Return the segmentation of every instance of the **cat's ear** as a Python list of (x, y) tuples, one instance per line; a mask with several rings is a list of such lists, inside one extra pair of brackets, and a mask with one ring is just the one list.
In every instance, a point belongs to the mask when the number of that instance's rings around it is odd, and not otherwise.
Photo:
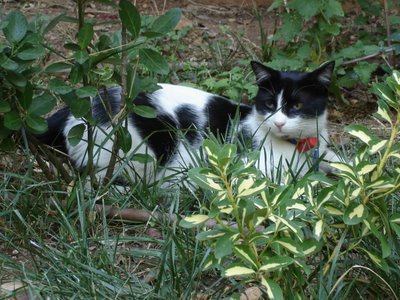
[(335, 62), (333, 61), (332, 61), (322, 65), (322, 66), (310, 73), (322, 84), (328, 86), (330, 83), (333, 71), (335, 66)]
[(255, 61), (251, 61), (251, 65), (254, 73), (255, 74), (257, 83), (260, 84), (263, 82), (268, 81), (277, 71), (264, 65), (260, 63)]

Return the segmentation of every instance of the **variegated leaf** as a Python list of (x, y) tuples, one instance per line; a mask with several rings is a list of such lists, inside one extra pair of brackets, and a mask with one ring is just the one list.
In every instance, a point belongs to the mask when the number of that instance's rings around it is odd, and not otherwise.
[(254, 274), (255, 272), (254, 270), (246, 267), (240, 266), (232, 266), (234, 267), (227, 268), (224, 273), (224, 276), (228, 277), (235, 276), (241, 276)]

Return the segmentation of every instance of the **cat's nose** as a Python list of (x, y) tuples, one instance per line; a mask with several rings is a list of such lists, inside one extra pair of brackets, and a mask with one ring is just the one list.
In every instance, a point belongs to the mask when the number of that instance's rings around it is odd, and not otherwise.
[(282, 128), (285, 124), (285, 122), (281, 121), (275, 121), (274, 123), (276, 127), (280, 130), (282, 129)]

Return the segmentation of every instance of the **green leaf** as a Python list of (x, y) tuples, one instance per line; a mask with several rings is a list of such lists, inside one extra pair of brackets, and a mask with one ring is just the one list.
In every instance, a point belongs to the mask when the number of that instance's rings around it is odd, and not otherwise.
[(4, 117), (4, 126), (12, 130), (18, 130), (20, 129), (22, 125), (22, 121), (18, 113), (14, 111), (12, 111), (7, 113), (6, 113)]
[(260, 182), (255, 182), (253, 177), (249, 176), (248, 178), (243, 180), (239, 185), (238, 189), (238, 193), (237, 197), (246, 197), (251, 196), (257, 193), (259, 193), (267, 187), (268, 183), (267, 181), (263, 180)]
[(374, 134), (370, 132), (371, 131), (364, 126), (362, 125), (350, 125), (345, 127), (345, 131), (352, 135), (356, 137), (366, 144), (369, 145), (372, 140), (376, 139), (376, 138)]
[(266, 287), (267, 291), (268, 299), (278, 300), (282, 300), (284, 299), (282, 290), (278, 284), (274, 281), (271, 279), (265, 279), (263, 276), (261, 279), (261, 284)]
[(54, 92), (62, 95), (67, 94), (72, 91), (72, 88), (63, 81), (59, 79), (51, 79), (49, 83), (49, 89)]
[(219, 238), (225, 235), (225, 231), (217, 229), (213, 230), (211, 230), (203, 231), (197, 234), (196, 237), (197, 240), (202, 241), (210, 240)]
[(72, 67), (70, 73), (69, 78), (71, 82), (72, 85), (75, 85), (81, 82), (84, 74), (85, 73), (84, 66), (86, 66), (86, 64), (82, 65), (76, 62)]
[(119, 15), (122, 23), (125, 28), (129, 31), (133, 38), (134, 39), (135, 39), (139, 36), (141, 25), (141, 17), (139, 12), (137, 9), (130, 1), (126, 0), (121, 0), (119, 4)]
[(181, 10), (178, 8), (174, 8), (164, 13), (166, 14), (162, 15), (155, 20), (151, 27), (150, 31), (165, 34), (174, 29), (180, 20), (181, 16)]
[(372, 72), (374, 72), (378, 66), (379, 65), (375, 63), (365, 62), (360, 62), (362, 63), (358, 63), (354, 68), (355, 73), (356, 73), (363, 84), (368, 84), (368, 83), (370, 80)]
[(336, 16), (340, 17), (344, 16), (344, 12), (342, 6), (340, 2), (336, 0), (328, 0), (324, 6), (324, 11), (325, 15), (327, 18), (331, 18)]
[(369, 220), (365, 220), (365, 222), (370, 229), (374, 236), (380, 241), (382, 254), (382, 258), (386, 258), (390, 256), (391, 252), (391, 249), (387, 240), (385, 236), (381, 233), (373, 222)]
[(192, 168), (188, 171), (188, 175), (191, 180), (200, 187), (206, 190), (222, 191), (223, 189), (220, 185), (211, 179), (206, 176), (207, 169), (201, 168)]
[(363, 161), (359, 163), (356, 168), (356, 171), (359, 176), (362, 176), (367, 174), (373, 171), (377, 166), (377, 164), (372, 164), (366, 161)]
[(147, 118), (156, 118), (157, 116), (157, 112), (155, 108), (145, 105), (135, 105), (133, 108), (133, 112), (142, 117)]
[(254, 270), (243, 266), (235, 265), (237, 266), (230, 267), (225, 270), (224, 275), (225, 277), (238, 276), (244, 276), (254, 274), (255, 272)]
[(390, 224), (391, 223), (399, 224), (400, 226), (400, 213), (396, 213), (391, 216), (389, 222), (390, 220)]
[(90, 86), (85, 86), (80, 88), (76, 90), (75, 89), (75, 94), (80, 98), (94, 97), (97, 95), (97, 91), (96, 87)]
[(368, 215), (368, 211), (366, 207), (361, 203), (352, 202), (346, 209), (344, 213), (343, 220), (345, 224), (350, 225), (355, 225), (361, 223)]
[(45, 71), (48, 73), (53, 73), (66, 72), (66, 71), (70, 70), (73, 65), (69, 63), (63, 62), (58, 62), (56, 63), (50, 64), (50, 65), (46, 67)]
[(140, 163), (145, 164), (153, 163), (155, 161), (154, 157), (149, 154), (141, 153), (134, 153), (130, 159), (133, 161), (136, 161)]
[(89, 23), (84, 23), (78, 33), (78, 43), (80, 47), (82, 50), (86, 48), (90, 43), (93, 37), (94, 32), (93, 29), (93, 25)]
[(378, 109), (376, 113), (373, 115), (375, 116), (392, 124), (392, 120), (390, 115), (389, 112), (390, 110), (387, 104), (381, 99), (379, 99), (377, 103), (378, 103)]
[(85, 124), (82, 123), (77, 125), (73, 126), (68, 133), (68, 141), (72, 146), (76, 146), (82, 139), (84, 133), (86, 129), (86, 128)]
[(284, 268), (294, 263), (296, 261), (292, 258), (287, 256), (274, 256), (263, 261), (263, 263), (259, 270), (270, 272)]
[(395, 108), (395, 109), (399, 107), (399, 104), (394, 100), (395, 98), (393, 92), (387, 84), (381, 83), (377, 83), (373, 84), (373, 89), (374, 93), (380, 97), (383, 101), (393, 108)]
[(390, 223), (390, 226), (392, 229), (396, 234), (399, 239), (400, 237), (400, 225), (399, 225), (395, 223)]
[(249, 246), (245, 245), (235, 245), (233, 248), (234, 252), (240, 257), (244, 260), (249, 263), (254, 267), (256, 268), (258, 267), (257, 262), (257, 258), (256, 256), (250, 248)]
[(380, 192), (382, 192), (388, 189), (395, 187), (395, 185), (392, 177), (383, 176), (366, 185), (366, 189), (373, 189), (375, 193)]
[(389, 272), (389, 267), (387, 263), (386, 263), (384, 259), (380, 258), (377, 254), (371, 252), (365, 249), (363, 249), (368, 255), (369, 257), (372, 261), (374, 263), (380, 268), (386, 272)]
[(33, 99), (31, 104), (28, 110), (28, 113), (33, 115), (42, 116), (48, 113), (53, 109), (56, 104), (56, 100), (52, 95), (48, 93), (45, 93), (41, 95), (34, 98)]
[(289, 230), (290, 230), (294, 233), (295, 233), (299, 240), (303, 241), (304, 237), (303, 231), (301, 229), (294, 221), (288, 220), (279, 216), (275, 215), (275, 217), (278, 221), (275, 222), (280, 222), (287, 226)]
[(291, 8), (297, 10), (301, 16), (303, 16), (306, 21), (310, 20), (310, 19), (318, 13), (323, 2), (319, 0), (306, 0), (308, 1), (300, 0), (293, 0), (289, 2), (289, 8)]
[(9, 103), (2, 99), (0, 99), (0, 113), (5, 113), (10, 111), (11, 109), (11, 108), (9, 104)]
[(372, 141), (369, 146), (370, 146), (370, 150), (369, 148), (368, 152), (371, 156), (372, 155), (380, 151), (385, 147), (388, 142), (387, 140), (381, 140), (377, 138), (377, 139)]
[(121, 149), (124, 153), (128, 153), (132, 146), (132, 138), (127, 128), (123, 126), (120, 126), (116, 132), (118, 140), (118, 144)]
[(210, 139), (205, 139), (203, 143), (203, 146), (208, 158), (208, 159), (212, 165), (217, 166), (218, 166), (218, 162), (220, 158), (219, 159), (220, 147), (215, 142)]
[(17, 72), (9, 71), (5, 77), (5, 79), (11, 83), (11, 84), (20, 89), (23, 89), (26, 85), (28, 81), (26, 79), (21, 73)]
[(32, 114), (28, 114), (26, 117), (26, 122), (28, 126), (28, 128), (32, 130), (33, 132), (37, 134), (46, 132), (48, 129), (47, 121), (43, 117)]
[(6, 54), (0, 53), (0, 67), (4, 68), (4, 69), (13, 71), (17, 70), (19, 66), (18, 63), (17, 63), (5, 55)]
[(88, 61), (90, 57), (86, 50), (81, 50), (76, 52), (75, 52), (73, 56), (78, 64), (83, 64)]
[(169, 68), (168, 64), (164, 58), (157, 52), (151, 49), (143, 48), (139, 50), (139, 54), (140, 62), (144, 64), (149, 70), (149, 71), (165, 75), (169, 73)]
[(232, 254), (233, 250), (234, 240), (237, 236), (237, 233), (226, 233), (225, 235), (217, 239), (215, 244), (214, 247), (214, 254), (217, 259), (222, 258), (231, 254)]
[(314, 236), (318, 242), (320, 240), (323, 234), (324, 224), (323, 220), (318, 220), (315, 224), (313, 231), (314, 235)]
[(46, 54), (45, 48), (41, 46), (36, 46), (38, 47), (32, 47), (22, 51), (17, 54), (17, 57), (22, 60), (33, 60), (38, 59)]
[(313, 239), (306, 239), (302, 244), (302, 250), (305, 256), (313, 255), (314, 254), (319, 252), (322, 248), (324, 244), (324, 241), (322, 240), (318, 241)]
[(274, 241), (274, 242), (279, 244), (291, 252), (297, 255), (302, 256), (304, 255), (302, 249), (294, 240), (287, 238), (280, 238)]
[(282, 16), (282, 20), (283, 24), (277, 32), (273, 37), (273, 40), (279, 40), (281, 39), (288, 42), (295, 38), (301, 30), (303, 26), (302, 25), (303, 21), (299, 14), (293, 13), (286, 13)]
[(196, 214), (194, 215), (188, 216), (182, 219), (179, 224), (181, 227), (188, 228), (192, 228), (196, 226), (200, 225), (206, 222), (209, 218), (207, 215)]
[(3, 32), (7, 40), (11, 43), (17, 43), (21, 41), (25, 36), (27, 32), (28, 26), (27, 20), (26, 19), (24, 15), (19, 11), (12, 11), (11, 13), (6, 16), (5, 20), (7, 24), (4, 29), (3, 27)]
[(32, 101), (33, 93), (33, 88), (31, 83), (29, 82), (28, 81), (23, 91), (19, 91), (17, 92), (17, 96), (19, 103), (24, 110), (27, 110), (30, 106)]
[(73, 115), (77, 118), (84, 117), (90, 110), (90, 101), (86, 98), (82, 98), (84, 99), (76, 99), (71, 103), (70, 108)]

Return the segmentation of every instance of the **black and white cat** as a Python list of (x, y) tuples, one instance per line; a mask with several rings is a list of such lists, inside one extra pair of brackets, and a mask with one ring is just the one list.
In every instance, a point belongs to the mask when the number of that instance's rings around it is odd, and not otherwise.
[[(312, 72), (300, 72), (294, 71), (282, 72), (253, 61), (251, 65), (256, 76), (258, 90), (253, 106), (234, 103), (226, 98), (188, 87), (168, 84), (159, 84), (161, 88), (152, 93), (142, 93), (133, 101), (137, 105), (146, 105), (154, 108), (157, 113), (157, 118), (145, 118), (131, 112), (127, 118), (127, 127), (132, 139), (131, 150), (125, 154), (120, 150), (116, 171), (125, 171), (130, 178), (147, 176), (157, 180), (161, 173), (153, 172), (155, 163), (165, 167), (164, 170), (190, 166), (193, 156), (192, 151), (199, 148), (207, 131), (216, 134), (229, 132), (233, 118), (238, 118), (234, 128), (243, 136), (252, 139), (253, 147), (261, 150), (258, 166), (265, 175), (271, 178), (277, 175), (277, 170), (288, 170), (303, 175), (311, 168), (310, 159), (321, 157), (326, 161), (338, 161), (336, 155), (327, 148), (328, 142), (327, 113), (328, 89), (335, 62), (328, 62)], [(110, 107), (114, 116), (120, 109), (121, 88), (116, 86), (99, 93), (92, 101), (92, 113), (98, 124), (94, 129), (94, 165), (100, 178), (104, 176), (110, 159), (113, 142), (112, 129), (110, 122), (110, 115), (104, 107)], [(83, 168), (88, 162), (87, 132), (78, 144), (72, 146), (67, 137), (69, 132), (74, 126), (84, 123), (83, 119), (74, 117), (68, 108), (63, 108), (48, 119), (48, 132), (39, 138), (46, 143), (61, 147), (68, 155), (76, 168)], [(133, 154), (148, 154), (154, 158), (154, 164), (141, 162), (131, 159)], [(323, 171), (329, 171), (329, 164), (321, 161), (320, 166)]]

